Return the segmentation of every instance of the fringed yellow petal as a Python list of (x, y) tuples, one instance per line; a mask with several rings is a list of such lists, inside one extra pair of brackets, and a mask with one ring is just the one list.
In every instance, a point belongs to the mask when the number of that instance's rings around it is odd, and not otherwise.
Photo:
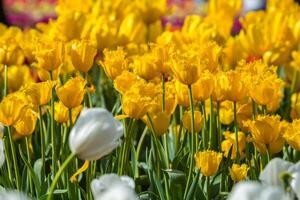
[(130, 116), (126, 115), (122, 114), (123, 115), (118, 115), (114, 116), (115, 119), (120, 120), (128, 118)]
[(88, 169), (89, 165), (89, 161), (85, 161), (81, 168), (80, 168), (70, 177), (70, 181), (73, 183), (77, 181), (77, 178), (76, 177)]

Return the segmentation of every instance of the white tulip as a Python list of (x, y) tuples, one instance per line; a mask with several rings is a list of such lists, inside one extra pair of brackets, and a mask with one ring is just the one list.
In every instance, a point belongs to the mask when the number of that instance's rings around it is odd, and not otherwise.
[(24, 194), (17, 191), (13, 191), (14, 190), (10, 191), (4, 191), (0, 192), (0, 200), (31, 200), (31, 198), (30, 198)]
[(3, 163), (4, 165), (5, 159), (4, 146), (3, 141), (4, 140), (0, 139), (0, 167), (2, 167)]
[(130, 177), (126, 176), (120, 176), (120, 177), (115, 174), (107, 174), (93, 180), (91, 183), (91, 189), (95, 200), (136, 200), (137, 196), (134, 189), (135, 185), (134, 181)]
[(97, 160), (113, 151), (120, 143), (120, 138), (123, 134), (123, 128), (122, 124), (113, 117), (112, 114), (105, 109), (101, 108), (91, 108), (87, 109), (84, 109), (81, 113), (70, 133), (69, 140), (70, 150), (80, 158), (84, 160)]
[(276, 186), (263, 185), (259, 182), (255, 181), (243, 181), (245, 182), (240, 182), (235, 185), (232, 190), (228, 197), (228, 200), (290, 200), (290, 198), (288, 194), (283, 190), (283, 188)]
[(290, 184), (292, 190), (293, 190), (294, 194), (291, 194), (292, 197), (295, 193), (299, 200), (300, 198), (300, 160), (298, 163), (294, 164), (292, 163), (279, 158), (274, 158), (269, 162), (265, 168), (261, 173), (259, 177), (260, 180), (265, 184), (284, 187), (283, 182), (283, 180), (281, 180), (280, 175), (283, 173), (288, 173), (290, 174), (292, 178)]

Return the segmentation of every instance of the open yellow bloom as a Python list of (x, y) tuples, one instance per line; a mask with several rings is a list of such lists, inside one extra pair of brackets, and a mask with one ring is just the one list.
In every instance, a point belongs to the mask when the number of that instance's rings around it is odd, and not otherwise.
[(229, 71), (225, 73), (228, 80), (228, 84), (226, 88), (225, 94), (225, 98), (228, 100), (236, 102), (243, 100), (246, 96), (247, 94), (247, 90), (243, 73), (238, 71)]
[(282, 138), (281, 134), (280, 117), (278, 116), (260, 115), (253, 121), (249, 120), (244, 122), (244, 126), (249, 130), (252, 136), (254, 141), (253, 141), (255, 145), (262, 154), (266, 153), (267, 149), (270, 153), (278, 153), (282, 149), (284, 144), (284, 140)]
[(118, 75), (114, 81), (114, 86), (117, 91), (122, 94), (125, 94), (130, 88), (135, 83), (139, 81), (142, 81), (142, 79), (138, 78), (139, 77), (135, 74), (126, 70), (119, 75), (119, 77)]
[(290, 124), (289, 125), (286, 130), (283, 134), (283, 138), (286, 140), (289, 145), (298, 151), (300, 150), (300, 120), (298, 119), (296, 120), (295, 120)]
[(240, 180), (245, 180), (247, 176), (247, 171), (248, 173), (249, 167), (245, 164), (240, 164), (242, 165), (237, 164), (233, 164), (230, 170), (229, 169), (231, 178), (234, 182), (242, 181)]
[(206, 150), (208, 151), (198, 152), (194, 155), (196, 163), (197, 168), (199, 168), (204, 176), (211, 176), (215, 175), (218, 170), (220, 164), (222, 160), (222, 153), (214, 152), (216, 151)]
[(51, 42), (47, 42), (38, 44), (37, 50), (34, 52), (37, 62), (38, 67), (42, 68), (48, 71), (52, 71), (58, 68), (62, 65), (64, 58), (64, 44), (61, 42), (57, 41), (53, 41)]
[(77, 77), (69, 80), (62, 86), (57, 86), (56, 88), (56, 92), (58, 97), (66, 107), (70, 108), (74, 108), (78, 106), (82, 103), (84, 97), (85, 91), (86, 82), (83, 78), (79, 77)]
[(16, 44), (14, 42), (12, 45), (10, 41), (10, 44), (0, 44), (0, 64), (11, 65), (20, 65), (24, 63), (24, 55), (21, 48)]
[[(232, 133), (228, 131), (226, 131), (225, 133), (224, 131), (225, 140), (222, 141), (221, 146), (222, 152), (224, 152), (224, 156), (227, 157), (231, 148), (232, 148), (231, 159), (232, 159), (236, 158), (237, 154), (236, 147), (236, 140), (235, 133)], [(238, 134), (238, 141), (239, 153), (242, 158), (245, 156), (244, 149), (245, 151), (246, 145), (246, 137), (244, 133), (239, 131)]]
[(27, 101), (23, 93), (14, 93), (10, 94), (3, 99), (0, 104), (0, 122), (4, 124), (6, 126), (10, 126), (17, 122), (22, 114), (24, 109), (27, 105)]
[(57, 83), (54, 81), (44, 81), (46, 82), (34, 83), (33, 83), (29, 85), (22, 89), (26, 95), (28, 95), (32, 101), (33, 104), (38, 106), (42, 105), (46, 105), (50, 100), (52, 95), (52, 89), (55, 85)]
[(74, 68), (78, 70), (78, 71), (85, 72), (85, 73), (89, 71), (93, 65), (95, 56), (96, 56), (97, 50), (90, 42), (86, 41), (82, 41), (74, 40), (69, 45), (69, 49), (68, 47), (67, 52), (70, 58), (72, 64)]
[(118, 48), (118, 49), (114, 51), (110, 51), (107, 49), (106, 49), (103, 51), (104, 55), (104, 61), (102, 62), (100, 62), (104, 70), (106, 75), (111, 79), (113, 80), (118, 76), (122, 74), (122, 72), (128, 68), (128, 61), (126, 57), (126, 54), (122, 48)]
[(27, 108), (16, 123), (15, 123), (13, 127), (14, 127), (17, 132), (18, 135), (23, 136), (27, 136), (32, 134), (35, 129), (36, 125), (37, 117), (37, 113), (36, 113), (32, 110), (29, 108)]
[[(203, 121), (202, 114), (200, 111), (195, 111), (194, 114), (194, 124), (195, 132), (200, 132), (201, 129), (203, 124), (202, 119)], [(182, 119), (183, 125), (187, 130), (191, 132), (192, 128), (191, 119), (191, 111), (186, 111), (184, 114)]]
[(122, 99), (122, 108), (125, 114), (130, 117), (132, 118), (139, 119), (143, 117), (147, 112), (149, 107), (150, 101), (151, 103), (151, 98), (146, 96), (141, 96), (137, 94), (125, 94)]

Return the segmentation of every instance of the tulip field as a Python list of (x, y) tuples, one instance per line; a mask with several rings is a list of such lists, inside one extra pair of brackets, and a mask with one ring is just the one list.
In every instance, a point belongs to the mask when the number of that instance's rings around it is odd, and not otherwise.
[(203, 2), (162, 0), (58, 0), (55, 10), (57, 17), (45, 22), (36, 23), (34, 27), (22, 28), (0, 24), (0, 200), (137, 200), (224, 200), (289, 200), (300, 199), (300, 4), (293, 0), (267, 0), (260, 9), (249, 9), (246, 2), (241, 0), (211, 0)]

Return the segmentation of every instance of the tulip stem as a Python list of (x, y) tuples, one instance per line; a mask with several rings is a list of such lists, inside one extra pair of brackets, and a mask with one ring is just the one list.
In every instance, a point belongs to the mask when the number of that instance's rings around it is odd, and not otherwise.
[[(31, 165), (30, 152), (29, 148), (29, 144), (28, 137), (25, 138), (26, 150), (28, 163)], [(33, 194), (33, 190), (32, 179), (30, 174), (30, 170), (28, 167), (27, 172), (28, 175), (27, 175), (29, 183), (30, 193)]]
[(223, 150), (221, 149), (222, 137), (221, 123), (220, 120), (220, 102), (217, 102), (217, 125), (218, 139), (219, 139), (218, 142), (219, 151)]
[(215, 143), (214, 130), (214, 122), (213, 124), (214, 118), (214, 110), (213, 99), (211, 95), (210, 100), (210, 112), (209, 127), (209, 149), (213, 149)]
[(8, 176), (10, 181), (12, 181), (13, 180), (12, 175), (11, 160), (11, 158), (9, 154), (9, 148), (8, 144), (7, 137), (5, 137), (3, 143), (4, 141), (4, 146), (5, 152), (4, 150), (6, 161), (8, 172)]
[(234, 112), (234, 120), (235, 132), (236, 148), (237, 161), (239, 164), (240, 159), (239, 144), (238, 135), (238, 131), (237, 116), (237, 108), (236, 101), (233, 102)]
[(61, 166), (58, 171), (55, 175), (55, 176), (52, 183), (51, 184), (50, 188), (48, 193), (47, 200), (51, 200), (57, 183), (59, 179), (60, 178), (62, 173), (70, 162), (75, 158), (75, 154), (71, 153), (65, 161)]
[(209, 136), (206, 134), (208, 133), (207, 130), (206, 115), (205, 102), (203, 102), (205, 101), (201, 102), (201, 109), (203, 117), (203, 124), (202, 135), (203, 149), (207, 149), (208, 145), (208, 140)]
[[(51, 107), (51, 131), (50, 129), (51, 134), (52, 150), (52, 173), (55, 174), (56, 172), (56, 138), (54, 128), (54, 113), (55, 115), (54, 106), (54, 89), (52, 89)], [(50, 78), (52, 82), (53, 80), (53, 73), (54, 72), (50, 71)]]
[(39, 118), (40, 116), (39, 123), (40, 134), (41, 146), (41, 151), (42, 167), (42, 177), (44, 177), (45, 173), (45, 140), (43, 127), (42, 116), (42, 109), (40, 105), (39, 107)]
[(210, 193), (210, 177), (208, 176), (207, 175), (206, 180), (207, 186), (206, 184), (207, 188), (207, 200), (211, 200)]
[(190, 136), (191, 140), (191, 150), (190, 165), (188, 177), (187, 182), (187, 186), (186, 184), (184, 195), (184, 199), (186, 199), (188, 193), (189, 187), (190, 189), (190, 184), (192, 176), (192, 174), (194, 167), (194, 163), (195, 145), (195, 137), (194, 114), (193, 98), (192, 91), (192, 86), (190, 85), (188, 85), (189, 93), (189, 99), (191, 114), (191, 132)]
[(72, 108), (69, 108), (68, 110), (68, 114), (70, 123), (70, 127), (71, 129), (73, 125), (72, 118)]
[(3, 96), (4, 98), (7, 94), (8, 86), (8, 68), (6, 64), (4, 66), (4, 85), (3, 92)]
[(20, 188), (20, 179), (18, 166), (16, 156), (16, 152), (14, 143), (12, 137), (11, 129), (9, 125), (7, 128), (8, 132), (9, 140), (11, 148), (13, 160), (14, 166), (15, 176), (16, 180), (16, 184), (18, 191)]

